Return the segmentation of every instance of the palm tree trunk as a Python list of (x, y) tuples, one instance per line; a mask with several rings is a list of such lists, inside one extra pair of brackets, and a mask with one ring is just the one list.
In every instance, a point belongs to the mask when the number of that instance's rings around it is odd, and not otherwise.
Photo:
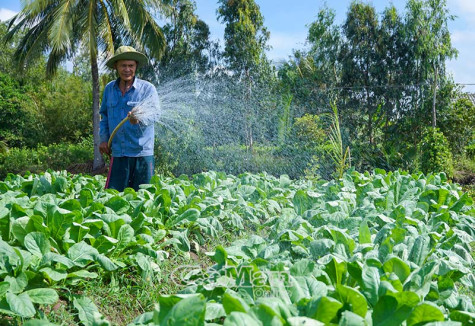
[(100, 94), (99, 85), (99, 74), (98, 69), (97, 56), (91, 53), (91, 64), (92, 82), (93, 104), (93, 132), (94, 152), (93, 171), (98, 170), (104, 166), (104, 161), (102, 155), (100, 154), (99, 147), (100, 140), (99, 129), (100, 118), (99, 109), (99, 98)]

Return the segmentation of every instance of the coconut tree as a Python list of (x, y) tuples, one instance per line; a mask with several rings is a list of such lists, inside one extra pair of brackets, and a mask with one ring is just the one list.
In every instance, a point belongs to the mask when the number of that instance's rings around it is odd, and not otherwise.
[(149, 57), (159, 59), (165, 48), (166, 41), (161, 29), (153, 18), (151, 12), (160, 12), (166, 4), (166, 0), (25, 0), (23, 9), (9, 21), (9, 30), (6, 36), (6, 41), (10, 41), (14, 34), (22, 30), (27, 30), (18, 44), (14, 57), (20, 69), (43, 53), (48, 56), (46, 71), (48, 75), (54, 74), (60, 64), (71, 57), (81, 45), (86, 47), (90, 56), (92, 80), (93, 102), (94, 170), (103, 165), (103, 160), (98, 150), (99, 140), (99, 98), (100, 94), (99, 85), (99, 68), (98, 61), (112, 55), (115, 47), (121, 44), (131, 45), (148, 53)]

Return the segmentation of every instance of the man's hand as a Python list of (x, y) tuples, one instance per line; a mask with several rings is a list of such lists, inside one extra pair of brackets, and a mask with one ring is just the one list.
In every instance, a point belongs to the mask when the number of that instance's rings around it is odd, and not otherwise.
[(139, 123), (139, 120), (135, 118), (135, 117), (131, 111), (127, 113), (129, 114), (127, 115), (129, 118), (130, 123), (134, 125)]
[(102, 142), (101, 144), (100, 142), (99, 149), (101, 154), (107, 154), (109, 156), (111, 155), (111, 151), (109, 147), (107, 142)]

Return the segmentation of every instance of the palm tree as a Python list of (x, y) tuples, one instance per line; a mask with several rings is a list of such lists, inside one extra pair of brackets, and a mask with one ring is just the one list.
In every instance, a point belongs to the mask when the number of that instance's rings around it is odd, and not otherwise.
[(150, 57), (158, 60), (164, 52), (166, 41), (161, 29), (148, 10), (163, 10), (166, 1), (158, 0), (28, 0), (21, 11), (10, 20), (6, 41), (11, 40), (14, 34), (21, 30), (28, 30), (18, 44), (14, 57), (20, 68), (40, 55), (46, 53), (48, 57), (46, 72), (48, 76), (55, 73), (60, 63), (70, 58), (80, 46), (86, 46), (90, 55), (93, 97), (93, 121), (94, 155), (93, 169), (100, 168), (104, 163), (98, 149), (99, 141), (99, 95), (99, 76), (98, 59), (112, 56), (114, 48), (122, 44), (131, 45), (146, 52)]

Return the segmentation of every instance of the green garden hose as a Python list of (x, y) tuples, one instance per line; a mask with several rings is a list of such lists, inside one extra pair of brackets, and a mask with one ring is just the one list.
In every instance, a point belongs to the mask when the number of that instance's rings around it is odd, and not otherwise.
[(113, 131), (109, 138), (108, 143), (108, 148), (111, 149), (111, 147), (112, 141), (115, 135), (123, 124), (130, 119), (130, 116), (128, 116), (122, 120), (116, 127)]

